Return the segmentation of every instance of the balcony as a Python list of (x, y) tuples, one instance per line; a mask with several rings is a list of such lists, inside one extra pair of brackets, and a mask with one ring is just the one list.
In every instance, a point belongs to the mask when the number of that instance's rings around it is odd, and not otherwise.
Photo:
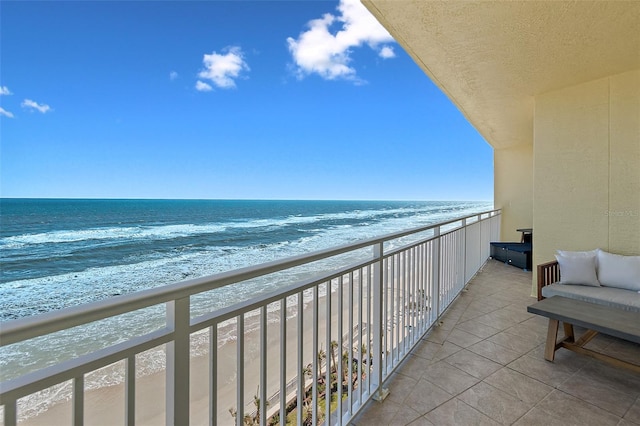
[[(499, 237), (500, 210), (494, 210), (441, 223), (282, 260), (138, 292), (84, 305), (0, 324), (0, 356), (4, 359), (0, 392), (0, 414), (5, 426), (20, 424), (162, 424), (244, 424), (247, 419), (261, 424), (287, 418), (287, 423), (347, 424), (371, 398), (383, 399), (386, 393), (383, 383), (455, 299), (489, 257), (489, 242)], [(219, 305), (229, 298), (229, 290), (241, 295), (242, 283), (254, 280), (253, 284), (278, 282), (278, 290), (260, 293), (260, 284), (238, 302)], [(118, 333), (104, 333), (107, 328)], [(114, 342), (107, 335), (117, 335)]]
[[(534, 423), (545, 419), (561, 422), (554, 412), (576, 404), (578, 423), (637, 422), (640, 415), (640, 377), (607, 367), (574, 354), (560, 352), (554, 364), (541, 360), (546, 321), (525, 312), (530, 298), (531, 274), (494, 261), (485, 262), (489, 255), (489, 241), (499, 239), (501, 212), (496, 210), (283, 260), (188, 281), (47, 314), (0, 324), (0, 346), (9, 353), (26, 342), (44, 352), (66, 346), (75, 353), (64, 359), (34, 360), (28, 351), (17, 361), (37, 367), (3, 379), (0, 385), (0, 417), (2, 426), (48, 424), (243, 425), (247, 421), (263, 424), (317, 424), (408, 424), (416, 420), (425, 424), (512, 423), (516, 421)], [(219, 309), (211, 309), (211, 301), (238, 284), (253, 279), (282, 280), (283, 286), (276, 292), (247, 295), (245, 301)], [(632, 357), (640, 356), (640, 348), (601, 336), (590, 343)], [(123, 337), (117, 342), (103, 342), (100, 331), (106, 327), (120, 327)], [(34, 401), (55, 396), (45, 410), (38, 410)], [(100, 349), (84, 350), (81, 346), (92, 339), (103, 345)]]
[[(382, 403), (370, 401), (353, 421), (354, 425), (511, 425), (640, 425), (640, 375), (626, 370), (617, 369), (594, 359), (562, 349), (557, 352), (554, 363), (546, 362), (543, 356), (547, 327), (547, 319), (526, 313), (526, 306), (536, 300), (531, 298), (531, 273), (490, 260), (443, 316), (439, 326), (426, 335), (385, 384), (391, 393)], [(599, 334), (588, 346), (605, 353), (636, 362), (640, 359), (640, 345)]]

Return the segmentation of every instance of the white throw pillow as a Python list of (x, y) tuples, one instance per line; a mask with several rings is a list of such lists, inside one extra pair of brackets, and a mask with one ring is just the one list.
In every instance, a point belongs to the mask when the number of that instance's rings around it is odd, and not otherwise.
[(599, 248), (596, 249), (587, 251), (575, 251), (561, 250), (557, 250), (557, 254), (567, 257), (595, 257), (596, 265), (596, 272), (597, 274), (598, 264), (598, 259), (597, 255)]
[(626, 256), (609, 253), (600, 249), (597, 256), (598, 258), (598, 276), (600, 283), (604, 286), (613, 287), (637, 291), (640, 291), (640, 256)]
[(565, 284), (591, 286), (601, 286), (596, 273), (596, 258), (595, 254), (591, 256), (584, 255), (578, 256), (565, 256), (558, 254), (556, 258), (558, 262), (560, 270), (561, 284)]
[(601, 249), (593, 249), (595, 250), (585, 251), (573, 251), (561, 250), (557, 250), (557, 254), (567, 257), (590, 257), (597, 256), (598, 252)]

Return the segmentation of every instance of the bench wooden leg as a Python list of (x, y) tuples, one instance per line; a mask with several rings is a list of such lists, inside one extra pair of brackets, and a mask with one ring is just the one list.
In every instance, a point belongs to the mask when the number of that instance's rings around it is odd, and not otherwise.
[(545, 348), (545, 353), (544, 358), (549, 361), (554, 361), (555, 352), (556, 348), (557, 334), (559, 326), (559, 321), (554, 319), (549, 319), (547, 338)]
[(587, 330), (582, 336), (575, 344), (577, 346), (582, 347), (592, 340), (598, 333), (597, 331), (589, 330)]
[(570, 342), (574, 342), (575, 339), (573, 325), (568, 323), (563, 323), (564, 332), (565, 336), (564, 341)]

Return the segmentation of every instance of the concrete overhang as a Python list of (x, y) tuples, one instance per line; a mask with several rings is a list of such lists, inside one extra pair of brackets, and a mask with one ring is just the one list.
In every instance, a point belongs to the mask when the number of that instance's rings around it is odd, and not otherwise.
[(534, 97), (538, 94), (640, 68), (640, 1), (561, 2), (541, 1), (475, 1), (471, 2), (453, 1), (440, 2), (420, 0), (361, 0), (364, 4), (431, 79), (444, 92), (491, 145), (497, 149), (520, 145), (531, 145), (533, 140)]

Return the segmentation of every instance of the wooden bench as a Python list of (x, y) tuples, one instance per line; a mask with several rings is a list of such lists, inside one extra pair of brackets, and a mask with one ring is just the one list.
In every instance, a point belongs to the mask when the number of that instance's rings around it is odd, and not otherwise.
[[(565, 348), (598, 359), (602, 361), (640, 373), (640, 365), (616, 358), (584, 347), (590, 341), (599, 333), (602, 333), (640, 344), (640, 313), (627, 311), (605, 306), (558, 296), (552, 296), (527, 307), (528, 312), (549, 318), (548, 332), (545, 349), (545, 360), (554, 361), (556, 349)], [(559, 322), (563, 322), (565, 337), (558, 342), (557, 338)], [(580, 337), (575, 336), (573, 326), (587, 328), (586, 332)]]

